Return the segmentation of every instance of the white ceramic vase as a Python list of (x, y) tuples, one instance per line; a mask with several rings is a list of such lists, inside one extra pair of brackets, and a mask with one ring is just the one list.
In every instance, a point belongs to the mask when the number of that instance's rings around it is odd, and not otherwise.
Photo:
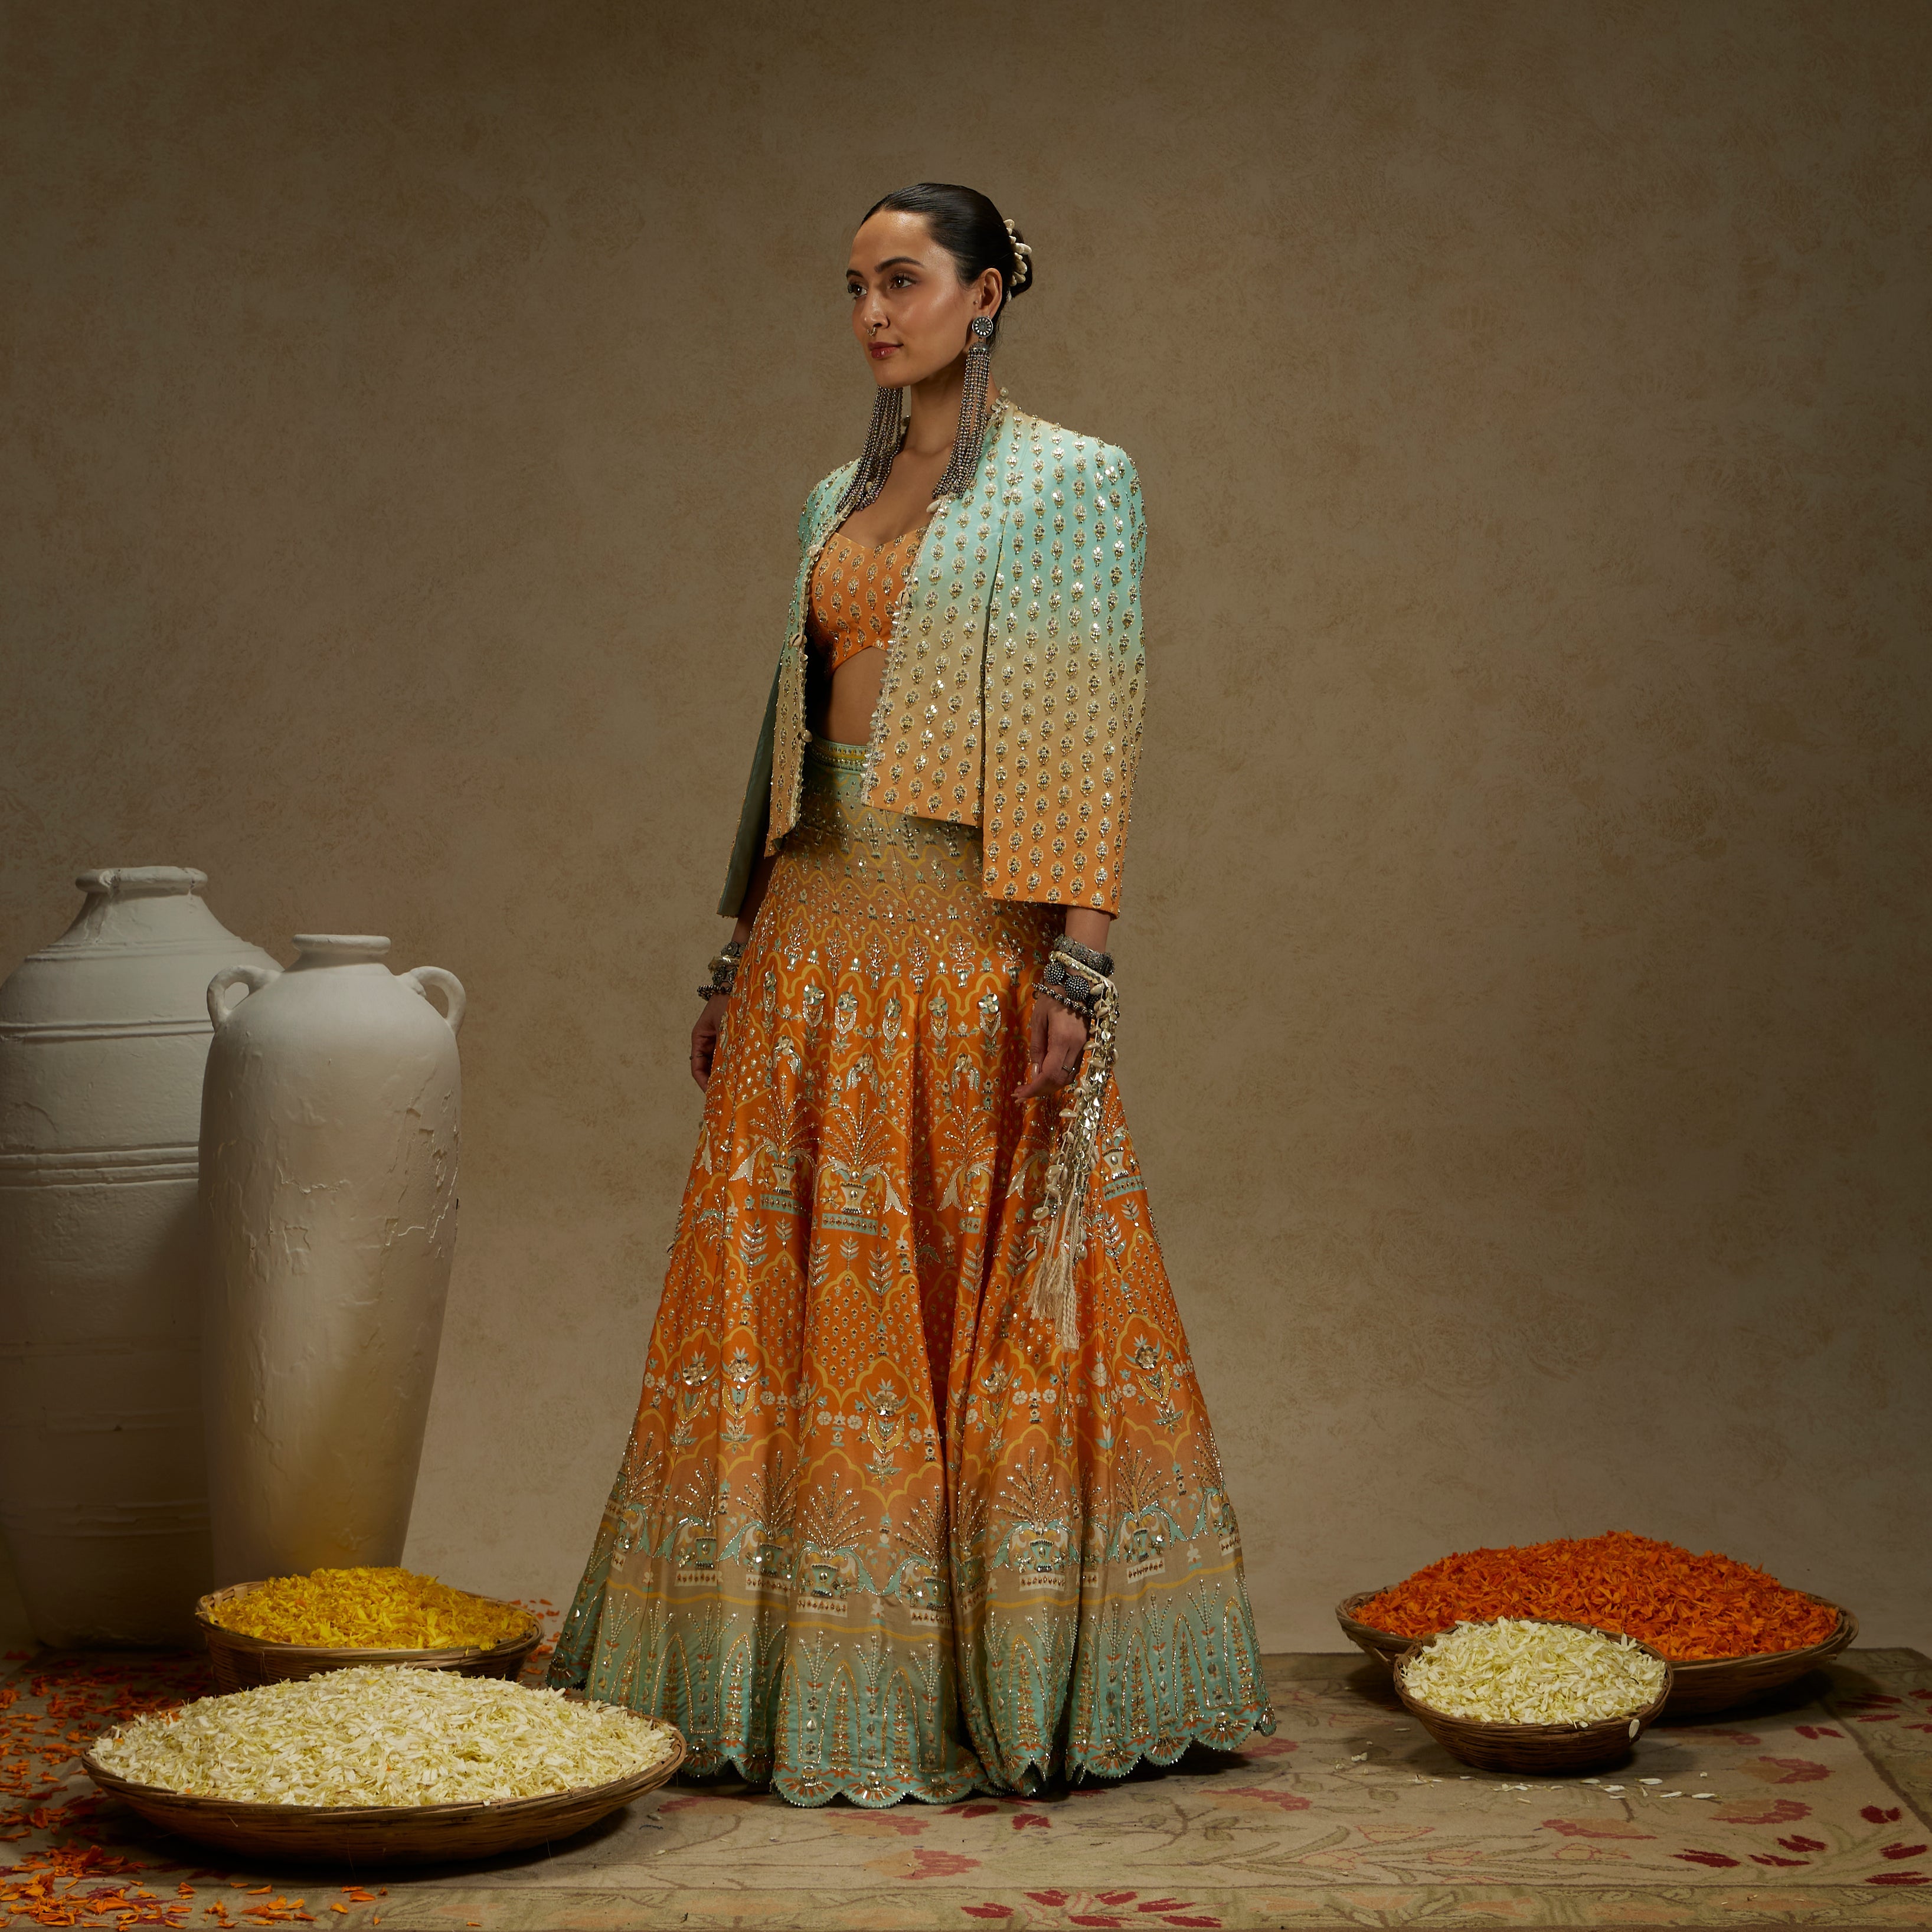
[[(203, 1375), (214, 1568), (218, 1585), (333, 1566), (399, 1563), (409, 1526), (455, 1234), (460, 1079), (456, 1037), (465, 997), (455, 976), (432, 966), (396, 975), (380, 962), (390, 944), (383, 938), (296, 934), (297, 962), (284, 973), (244, 964), (216, 974), (206, 991), (215, 1034), (208, 1060), (202, 1115), (201, 1182), (211, 1240)], [(429, 988), (442, 993), (447, 1016), (430, 1004)]]
[(202, 1228), (196, 1209), (196, 1137), (210, 1033), (205, 988), (218, 967), (273, 970), (270, 956), (224, 929), (199, 896), (206, 875), (189, 868), (105, 868), (80, 875), (86, 902), (64, 936), (28, 958), (0, 988), (0, 1516), (31, 1622), (40, 1640), (59, 1646), (174, 1642), (191, 1634), (193, 1603), (212, 1582), (199, 1376)]

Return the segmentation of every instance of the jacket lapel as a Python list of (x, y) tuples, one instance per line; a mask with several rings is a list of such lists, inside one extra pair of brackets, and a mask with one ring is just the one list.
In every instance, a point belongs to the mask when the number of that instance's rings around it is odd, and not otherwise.
[(973, 486), (934, 512), (896, 612), (880, 694), (868, 742), (862, 796), (873, 808), (970, 825), (979, 824), (981, 805), (981, 694), (988, 611), (1004, 544), (1000, 482), (1012, 444), (1017, 412), (1006, 404), (988, 430)]

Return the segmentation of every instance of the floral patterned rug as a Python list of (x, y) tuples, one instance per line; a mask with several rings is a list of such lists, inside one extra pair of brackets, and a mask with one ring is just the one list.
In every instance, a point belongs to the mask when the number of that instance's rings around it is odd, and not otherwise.
[(229, 1868), (92, 1795), (72, 1755), (104, 1721), (200, 1690), (192, 1661), (40, 1657), (14, 1661), (0, 1694), (0, 1832), (11, 1863), (0, 1870), (0, 1924), (238, 1926), (303, 1923), (358, 1928), (824, 1928), (824, 1932), (896, 1932), (896, 1928), (1894, 1928), (1932, 1924), (1932, 1660), (1912, 1650), (1859, 1650), (1769, 1706), (1647, 1732), (1628, 1763), (1594, 1780), (1514, 1779), (1470, 1772), (1440, 1750), (1395, 1702), (1382, 1672), (1352, 1654), (1287, 1654), (1268, 1660), (1280, 1729), (1233, 1758), (1208, 1758), (1052, 1800), (805, 1810), (730, 1786), (670, 1787), (554, 1852), (414, 1875)]

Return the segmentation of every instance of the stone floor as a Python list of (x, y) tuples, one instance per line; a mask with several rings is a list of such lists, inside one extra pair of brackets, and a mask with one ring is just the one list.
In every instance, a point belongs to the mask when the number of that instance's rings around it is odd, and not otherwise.
[(1392, 1699), (1384, 1672), (1354, 1654), (1287, 1654), (1269, 1660), (1280, 1729), (1234, 1758), (1207, 1758), (1048, 1802), (973, 1800), (944, 1808), (796, 1810), (766, 1796), (718, 1787), (669, 1787), (554, 1850), (455, 1869), (358, 1875), (313, 1868), (240, 1869), (150, 1830), (86, 1784), (72, 1753), (115, 1714), (196, 1692), (195, 1660), (16, 1657), (0, 1690), (8, 1745), (0, 1822), (14, 1862), (0, 1884), (0, 1924), (254, 1925), (308, 1922), (358, 1928), (807, 1928), (860, 1932), (913, 1928), (1326, 1927), (1922, 1927), (1932, 1923), (1932, 1660), (1914, 1650), (1858, 1650), (1766, 1707), (1647, 1732), (1628, 1763), (1594, 1780), (1515, 1779), (1469, 1772), (1438, 1748)]

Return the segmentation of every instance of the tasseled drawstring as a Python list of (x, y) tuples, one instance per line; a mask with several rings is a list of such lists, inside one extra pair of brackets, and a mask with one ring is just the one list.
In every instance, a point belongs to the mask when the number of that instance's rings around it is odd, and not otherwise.
[[(1036, 1216), (1051, 1215), (1048, 1226), (1034, 1232), (1034, 1276), (1030, 1304), (1034, 1315), (1054, 1328), (1060, 1346), (1070, 1352), (1077, 1348), (1078, 1340), (1076, 1286), (1078, 1264), (1084, 1250), (1084, 1171), (1054, 1208), (1049, 1200), (1036, 1210)], [(1054, 1172), (1058, 1173), (1060, 1164), (1057, 1153)]]
[(1114, 1059), (1118, 1006), (1116, 986), (1111, 978), (1062, 956), (1060, 964), (1093, 988), (1094, 998), (1088, 1018), (1088, 1034), (1078, 1077), (1069, 1094), (1049, 1166), (1042, 1202), (1035, 1210), (1029, 1258), (1034, 1270), (1030, 1304), (1032, 1314), (1053, 1327), (1062, 1348), (1076, 1350), (1080, 1340), (1076, 1285), (1078, 1266), (1087, 1244), (1085, 1199), (1098, 1152), (1099, 1131), (1105, 1091)]

